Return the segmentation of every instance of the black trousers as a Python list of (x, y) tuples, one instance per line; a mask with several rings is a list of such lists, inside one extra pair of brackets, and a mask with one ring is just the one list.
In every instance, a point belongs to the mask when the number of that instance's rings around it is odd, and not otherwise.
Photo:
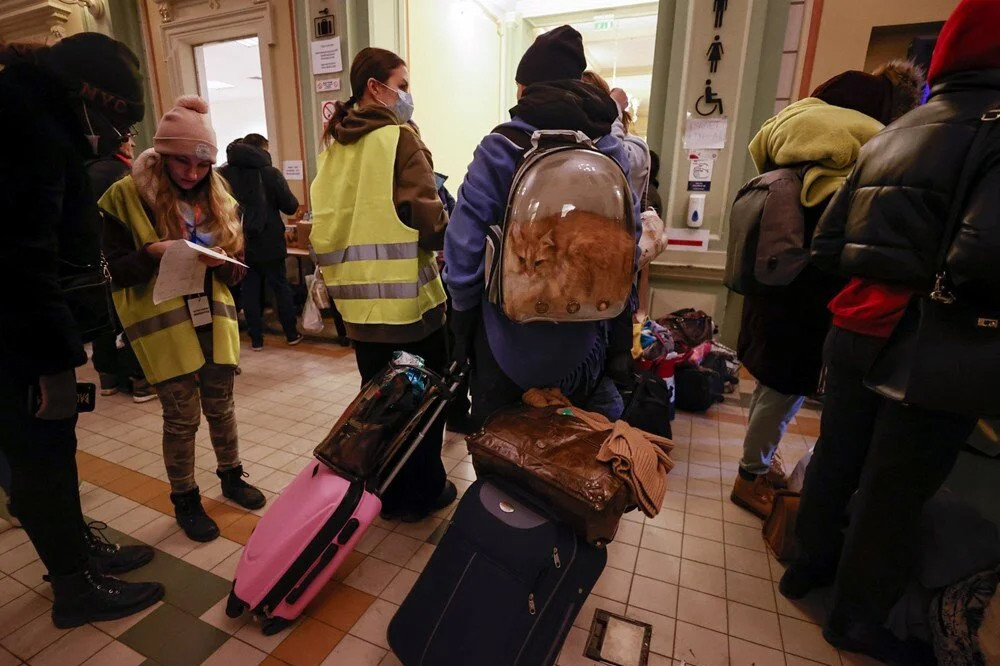
[(243, 306), (251, 342), (262, 343), (263, 335), (262, 304), (263, 288), (265, 284), (270, 288), (275, 297), (275, 303), (281, 325), (287, 340), (294, 340), (298, 335), (296, 324), (296, 313), (293, 301), (292, 289), (287, 279), (285, 261), (283, 260), (251, 263), (243, 281)]
[(524, 393), (523, 389), (505, 374), (496, 361), (491, 349), (482, 321), (479, 322), (475, 334), (472, 356), (472, 372), (470, 378), (471, 400), (471, 417), (472, 427), (476, 429), (482, 428), (489, 416), (499, 409), (519, 403)]
[(0, 389), (0, 449), (6, 457), (11, 469), (10, 495), (14, 509), (35, 549), (50, 574), (65, 575), (82, 570), (86, 564), (86, 552), (76, 459), (77, 440), (75, 435), (76, 417), (55, 421), (40, 420), (29, 416), (27, 409), (27, 385), (20, 382), (3, 383), (8, 384)]
[[(976, 423), (974, 418), (922, 409), (886, 399), (864, 387), (864, 377), (885, 341), (834, 327), (829, 334), (823, 351), (827, 368), (826, 393), (820, 435), (807, 470), (796, 528), (802, 549), (801, 561), (813, 567), (834, 567), (839, 559), (831, 615), (872, 624), (882, 624), (912, 575), (918, 519), (923, 506), (943, 484)], [(853, 508), (846, 532), (842, 531), (845, 512), (854, 492)]]
[[(469, 380), (467, 376), (459, 388), (458, 393), (451, 403), (446, 411), (449, 417), (464, 417), (469, 414), (471, 405), (469, 395)], [(447, 346), (450, 361), (458, 360), (450, 358), (450, 354), (454, 348), (455, 342), (454, 336), (450, 329), (446, 324), (445, 331)], [(453, 309), (452, 300), (449, 293), (446, 303), (447, 322), (451, 322)]]
[[(445, 418), (443, 414), (430, 429), (426, 436), (382, 497), (383, 510), (389, 512), (410, 511), (424, 513), (440, 494), (446, 481), (446, 474), (441, 458)], [(443, 327), (420, 341), (411, 343), (391, 344), (354, 341), (355, 354), (363, 385), (382, 371), (389, 363), (394, 352), (403, 351), (423, 357), (428, 368), (440, 373), (446, 369), (447, 357), (445, 334)]]

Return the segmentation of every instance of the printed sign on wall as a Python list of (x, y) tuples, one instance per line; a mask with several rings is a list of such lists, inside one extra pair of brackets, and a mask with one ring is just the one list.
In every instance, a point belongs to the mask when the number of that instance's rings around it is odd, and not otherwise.
[(312, 70), (313, 75), (336, 73), (343, 71), (341, 51), (341, 41), (339, 36), (333, 38), (316, 41), (311, 42)]

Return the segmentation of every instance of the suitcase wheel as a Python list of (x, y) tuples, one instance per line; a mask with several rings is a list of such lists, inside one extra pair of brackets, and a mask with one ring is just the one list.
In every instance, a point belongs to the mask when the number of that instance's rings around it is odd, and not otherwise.
[(244, 611), (247, 605), (239, 599), (235, 594), (234, 590), (230, 592), (227, 602), (226, 609), (227, 616), (234, 619), (239, 617)]
[(262, 620), (261, 626), (262, 632), (265, 636), (271, 636), (280, 632), (291, 625), (293, 622), (284, 618), (278, 617), (271, 617)]

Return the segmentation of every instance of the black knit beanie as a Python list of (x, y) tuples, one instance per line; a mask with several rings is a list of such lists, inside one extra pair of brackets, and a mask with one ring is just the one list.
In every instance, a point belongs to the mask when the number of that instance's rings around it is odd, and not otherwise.
[(581, 34), (569, 25), (563, 25), (539, 36), (527, 50), (519, 63), (516, 73), (516, 82), (525, 86), (541, 82), (568, 79), (580, 79), (586, 68), (586, 61)]
[(94, 108), (99, 109), (120, 131), (142, 120), (144, 112), (144, 106), (139, 61), (135, 54), (124, 44), (100, 33), (86, 32), (73, 35), (63, 39), (51, 46), (38, 50), (37, 62), (59, 81), (71, 94), (84, 100)]

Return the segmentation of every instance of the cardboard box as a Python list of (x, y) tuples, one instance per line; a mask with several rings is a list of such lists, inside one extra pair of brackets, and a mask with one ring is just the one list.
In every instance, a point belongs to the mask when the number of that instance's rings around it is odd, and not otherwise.
[(310, 245), (309, 241), (309, 237), (312, 227), (312, 221), (306, 221), (300, 220), (296, 222), (296, 246), (302, 249), (309, 249)]

